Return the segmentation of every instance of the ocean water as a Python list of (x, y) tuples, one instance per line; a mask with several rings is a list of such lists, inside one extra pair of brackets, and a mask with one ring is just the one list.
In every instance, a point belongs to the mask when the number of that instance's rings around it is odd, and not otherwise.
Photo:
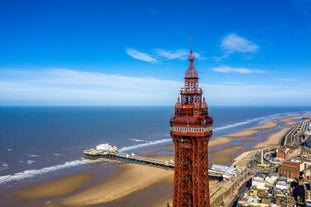
[[(83, 150), (94, 147), (99, 144), (106, 143), (117, 146), (121, 152), (135, 152), (140, 149), (148, 150), (157, 145), (164, 145), (172, 143), (169, 133), (169, 119), (174, 110), (173, 106), (154, 106), (150, 107), (144, 106), (140, 107), (136, 106), (126, 107), (125, 106), (115, 107), (29, 107), (0, 107), (0, 187), (16, 181), (23, 180), (29, 178), (35, 178), (44, 175), (67, 170), (73, 170), (78, 167), (91, 165), (94, 161), (83, 159)], [(311, 107), (234, 107), (212, 106), (208, 109), (214, 120), (214, 137), (227, 134), (235, 131), (254, 126), (267, 120), (292, 114), (302, 114), (311, 111)]]

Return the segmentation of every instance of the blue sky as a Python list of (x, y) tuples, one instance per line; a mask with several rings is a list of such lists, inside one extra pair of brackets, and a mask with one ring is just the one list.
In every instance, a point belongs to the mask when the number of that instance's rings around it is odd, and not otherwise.
[(179, 90), (183, 85), (184, 72), (188, 66), (187, 56), (190, 48), (190, 33), (192, 33), (192, 47), (196, 57), (195, 65), (200, 75), (199, 82), (209, 105), (311, 105), (311, 0), (196, 0), (192, 1), (176, 0), (134, 0), (130, 1), (122, 0), (107, 1), (101, 0), (0, 0), (0, 105), (172, 105), (176, 102)]

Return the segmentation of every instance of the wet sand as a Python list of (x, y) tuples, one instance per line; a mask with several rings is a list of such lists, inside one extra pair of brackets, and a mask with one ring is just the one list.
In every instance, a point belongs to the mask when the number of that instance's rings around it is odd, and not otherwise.
[(120, 165), (122, 172), (114, 179), (99, 183), (92, 186), (77, 194), (64, 199), (61, 203), (68, 206), (75, 206), (79, 205), (86, 206), (108, 202), (128, 195), (140, 189), (148, 188), (149, 186), (161, 181), (171, 179), (173, 175), (173, 171), (147, 166), (131, 164)]
[[(168, 201), (171, 205), (171, 197), (173, 182), (173, 171), (147, 166), (132, 164), (118, 164), (114, 170), (104, 177), (94, 183), (94, 175), (87, 173), (78, 174), (58, 179), (41, 184), (24, 188), (12, 193), (14, 196), (24, 200), (26, 204), (31, 200), (37, 200), (39, 203), (31, 206), (42, 206), (43, 203), (46, 206), (90, 206), (90, 205), (111, 207), (116, 206), (122, 207), (125, 206), (142, 206), (146, 207), (165, 206)], [(210, 151), (210, 164), (214, 163), (223, 164), (232, 164), (234, 160), (238, 162), (250, 153), (247, 147), (240, 145), (232, 145), (228, 144), (233, 140), (243, 137), (252, 137), (262, 130), (273, 129), (277, 126), (277, 122), (272, 120), (261, 124), (255, 127), (233, 133), (222, 137), (214, 138), (210, 141), (209, 147), (225, 146), (220, 150), (214, 150)], [(274, 131), (262, 142), (252, 147), (255, 149), (278, 144), (288, 128), (285, 128), (277, 131)], [(297, 117), (289, 117), (289, 119), (283, 118), (280, 122), (285, 125), (291, 124), (295, 121)], [(172, 155), (164, 155), (156, 157), (165, 160), (173, 159)], [(172, 151), (172, 145), (166, 145), (168, 153)], [(213, 192), (213, 185), (210, 185), (210, 192)]]
[(242, 151), (244, 151), (248, 148), (244, 146), (232, 145), (230, 145), (220, 150), (216, 150), (210, 153), (211, 158), (212, 157), (209, 162), (209, 164), (217, 164), (230, 165), (236, 156), (236, 153)]
[(52, 181), (45, 183), (32, 186), (22, 189), (18, 190), (12, 194), (14, 195), (21, 198), (28, 199), (32, 199), (30, 200), (36, 199), (49, 198), (56, 197), (68, 194), (79, 188), (88, 181), (92, 179), (94, 175), (87, 173), (83, 173), (75, 175), (69, 176)]
[(268, 121), (254, 127), (243, 130), (238, 131), (227, 135), (214, 138), (211, 139), (209, 143), (209, 147), (213, 147), (227, 144), (231, 142), (235, 139), (242, 137), (252, 137), (256, 135), (259, 131), (268, 129), (272, 129), (276, 127), (277, 125), (276, 121)]
[(259, 143), (252, 147), (255, 148), (263, 148), (271, 146), (275, 146), (280, 145), (280, 143), (282, 139), (282, 138), (286, 133), (288, 131), (289, 127), (285, 127), (287, 128), (284, 128), (276, 132), (271, 134), (267, 139), (260, 143)]

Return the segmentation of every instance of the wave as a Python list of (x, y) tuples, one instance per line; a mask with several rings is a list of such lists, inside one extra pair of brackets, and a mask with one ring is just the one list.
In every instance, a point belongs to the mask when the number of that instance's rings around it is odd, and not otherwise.
[(265, 121), (277, 118), (288, 115), (293, 114), (291, 113), (279, 113), (277, 114), (269, 115), (267, 116), (259, 117), (252, 119), (240, 122), (235, 123), (233, 124), (229, 124), (221, 127), (217, 127), (212, 130), (214, 131), (218, 131), (236, 127), (248, 124), (255, 122), (259, 122), (258, 124), (264, 123)]
[(145, 140), (137, 139), (133, 138), (128, 138), (131, 140), (137, 142), (148, 142)]
[(261, 118), (257, 118), (245, 121), (232, 124), (229, 124), (221, 127), (217, 127), (213, 129), (213, 131), (217, 131), (224, 130), (226, 129), (235, 127), (248, 124), (254, 122), (259, 121), (263, 119), (263, 117), (259, 117)]
[(27, 160), (27, 164), (30, 165), (34, 163), (36, 161), (31, 160)]
[(167, 143), (172, 141), (171, 137), (170, 139), (164, 139), (153, 141), (152, 141), (145, 143), (135, 145), (126, 147), (121, 147), (123, 148), (119, 149), (120, 152), (124, 152), (135, 149), (139, 148), (146, 147), (159, 144)]
[(30, 156), (28, 157), (35, 158), (40, 156), (35, 154), (31, 154), (27, 156)]
[[(226, 125), (224, 126), (214, 128), (213, 131), (219, 131), (223, 130), (240, 126), (248, 124), (255, 122), (259, 122), (256, 124), (260, 124), (272, 119), (275, 119), (284, 116), (293, 115), (291, 114), (295, 114), (298, 112), (290, 112), (288, 113), (280, 113), (264, 116), (251, 119), (248, 120), (235, 123)], [(120, 152), (124, 152), (132, 150), (139, 148), (146, 147), (150, 146), (164, 143), (168, 143), (172, 141), (171, 138), (167, 138), (155, 141), (152, 141), (148, 142), (144, 140), (134, 139), (135, 138), (129, 138), (137, 142), (147, 142), (131, 146), (123, 147), (120, 149), (119, 150)]]
[(81, 159), (83, 160), (77, 160), (66, 162), (62, 164), (49, 167), (47, 167), (40, 169), (36, 169), (26, 170), (22, 172), (17, 173), (10, 175), (8, 175), (0, 176), (0, 184), (4, 184), (13, 181), (22, 180), (20, 179), (30, 178), (38, 175), (45, 174), (49, 173), (50, 172), (62, 169), (76, 166), (81, 165), (97, 162), (102, 161), (101, 159), (95, 160), (87, 160)]

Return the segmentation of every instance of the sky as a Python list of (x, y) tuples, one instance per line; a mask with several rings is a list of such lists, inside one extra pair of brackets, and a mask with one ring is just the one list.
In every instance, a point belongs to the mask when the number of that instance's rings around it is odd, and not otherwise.
[(191, 46), (195, 56), (195, 66), (199, 73), (199, 82), (209, 105), (274, 106), (311, 106), (311, 0), (149, 0), (8, 0), (0, 0), (0, 105), (174, 105), (179, 94), (179, 89), (183, 87), (184, 73), (189, 64), (187, 58)]

